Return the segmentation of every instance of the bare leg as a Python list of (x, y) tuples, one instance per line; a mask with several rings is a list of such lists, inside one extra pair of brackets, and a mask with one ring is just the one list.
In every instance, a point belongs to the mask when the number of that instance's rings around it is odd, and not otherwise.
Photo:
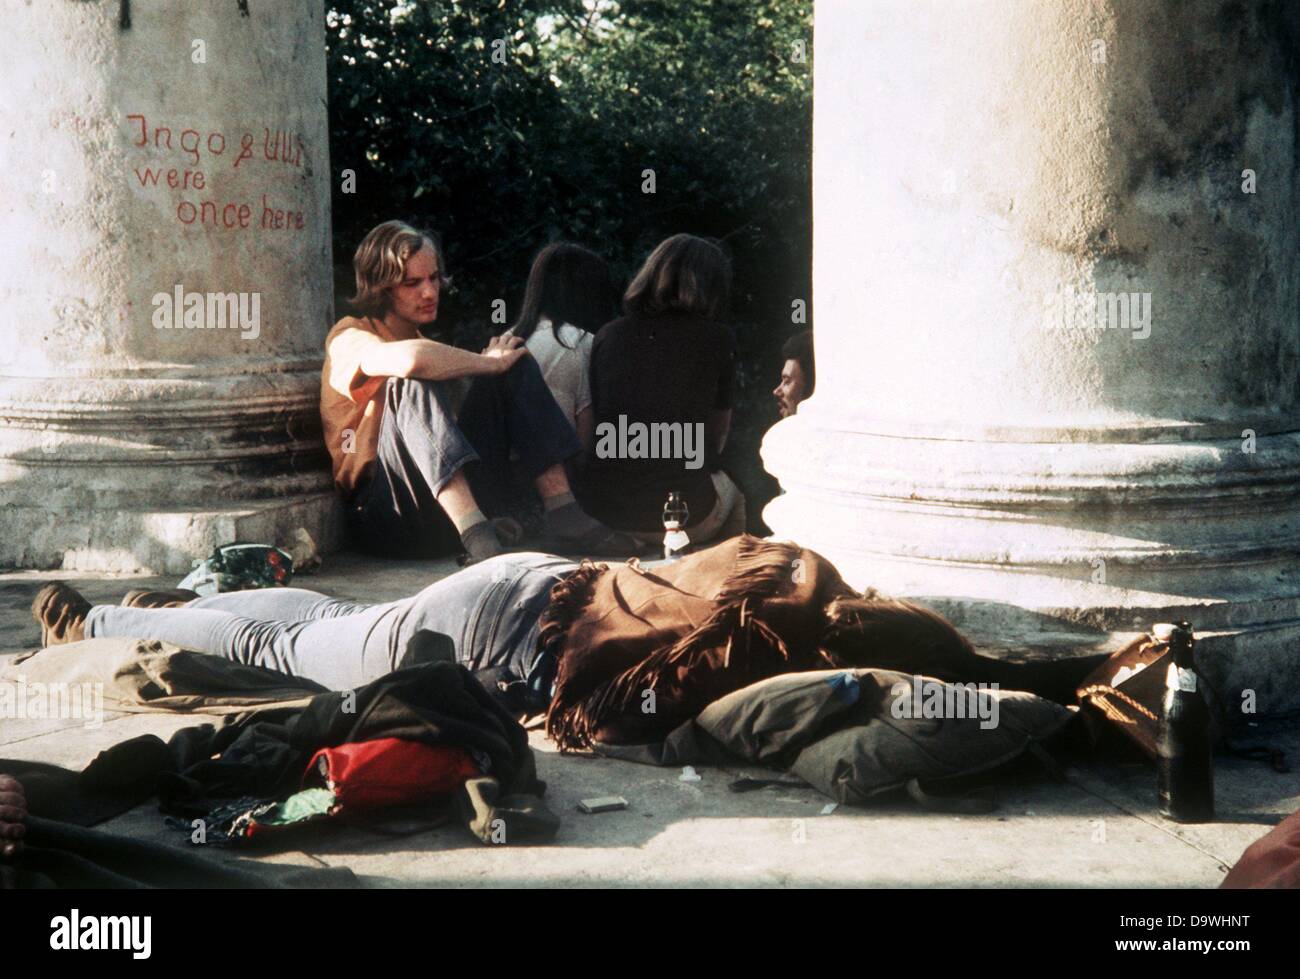
[(492, 524), (487, 521), (475, 500), (462, 468), (452, 476), (436, 494), (436, 500), (453, 522), (472, 561), (476, 562), (488, 559), (501, 553), (501, 545)]
[(533, 482), (540, 496), (544, 501), (550, 498), (571, 492), (570, 484), (562, 465), (556, 464), (543, 471)]
[(436, 494), (436, 501), (459, 528), (465, 519), (479, 509), (462, 469), (458, 469), (455, 473)]

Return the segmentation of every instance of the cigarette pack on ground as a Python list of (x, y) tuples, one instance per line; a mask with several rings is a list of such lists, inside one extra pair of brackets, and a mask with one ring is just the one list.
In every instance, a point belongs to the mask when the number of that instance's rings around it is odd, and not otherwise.
[(578, 807), (580, 811), (591, 814), (626, 809), (628, 804), (624, 798), (616, 796), (609, 796), (587, 799), (580, 801)]

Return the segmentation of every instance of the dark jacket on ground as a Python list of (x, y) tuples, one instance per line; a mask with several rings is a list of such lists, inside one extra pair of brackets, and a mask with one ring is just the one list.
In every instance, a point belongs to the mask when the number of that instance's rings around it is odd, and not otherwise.
[(301, 868), (240, 859), (218, 858), (182, 847), (156, 843), (33, 816), (28, 818), (24, 850), (16, 864), (0, 864), (0, 890), (20, 889), (265, 888), (359, 888), (360, 882), (349, 868)]
[[(121, 742), (97, 756), (71, 786), (45, 772), (33, 772), (46, 805), (32, 813), (65, 819), (83, 817), (108, 818), (157, 793), (164, 813), (186, 819), (207, 818), (209, 835), (219, 835), (221, 819), (208, 819), (213, 813), (231, 814), (233, 802), (282, 799), (299, 789), (307, 764), (318, 749), (347, 743), (392, 738), (465, 748), (485, 767), (484, 778), (471, 779), (452, 802), (467, 827), (482, 840), (518, 842), (552, 838), (560, 823), (539, 799), (546, 787), (536, 776), (535, 760), (523, 728), (462, 665), (435, 661), (399, 670), (354, 691), (330, 691), (313, 696), (305, 706), (269, 707), (233, 718), (221, 726), (206, 724), (179, 730), (167, 743), (152, 734)], [(25, 765), (17, 764), (13, 773), (23, 780)]]

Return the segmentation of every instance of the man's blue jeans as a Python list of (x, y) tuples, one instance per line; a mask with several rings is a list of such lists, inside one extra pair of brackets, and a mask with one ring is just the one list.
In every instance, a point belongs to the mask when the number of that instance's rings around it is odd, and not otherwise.
[(474, 378), (460, 411), (453, 419), (445, 383), (412, 378), (391, 378), (386, 382), (377, 456), (371, 480), (349, 500), (348, 514), (355, 545), (368, 552), (394, 556), (424, 556), (448, 552), (457, 548), (458, 536), (435, 496), (462, 467), (481, 510), (491, 514), (510, 475), (512, 449), (522, 474), (530, 480), (581, 451), (577, 436), (549, 391), (534, 359), (525, 355), (504, 375)]
[(180, 609), (142, 609), (94, 605), (86, 619), (86, 637), (116, 636), (166, 641), (184, 648), (311, 679), (331, 689), (353, 689), (403, 666), (408, 643), (421, 629), (441, 633), (453, 639), (457, 661), (473, 671), (498, 669), (528, 683), (543, 700), (549, 700), (551, 664), (539, 663), (537, 645), (540, 617), (548, 605), (551, 587), (578, 568), (573, 561), (538, 553), (509, 553), (484, 561), (434, 583), (409, 598), (377, 605), (348, 602), (303, 589), (275, 588), (224, 593), (195, 600)]

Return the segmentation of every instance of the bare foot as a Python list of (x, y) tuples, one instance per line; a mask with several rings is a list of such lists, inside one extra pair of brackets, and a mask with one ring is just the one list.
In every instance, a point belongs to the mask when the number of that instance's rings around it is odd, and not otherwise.
[(76, 590), (60, 581), (44, 586), (38, 593), (31, 606), (33, 616), (42, 627), (42, 647), (84, 640), (85, 619), (91, 608), (90, 603)]
[(0, 775), (0, 859), (11, 860), (21, 852), (27, 813), (25, 795), (21, 783), (11, 776)]

